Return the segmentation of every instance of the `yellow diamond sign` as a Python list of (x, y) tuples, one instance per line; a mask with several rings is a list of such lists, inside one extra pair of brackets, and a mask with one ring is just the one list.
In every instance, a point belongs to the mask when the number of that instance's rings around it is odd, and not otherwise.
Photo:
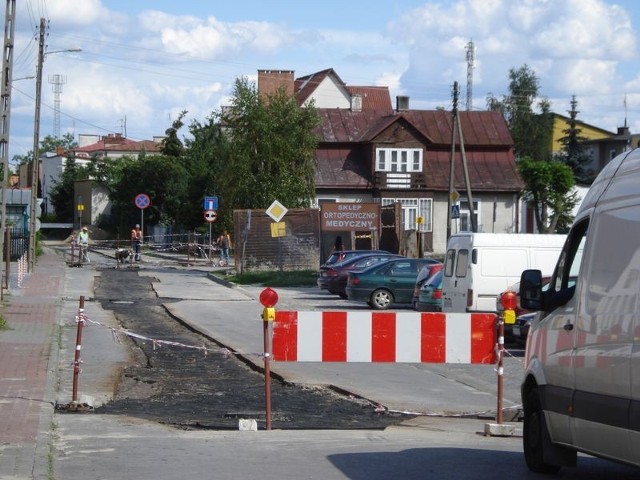
[(289, 210), (283, 205), (279, 201), (275, 200), (266, 211), (267, 215), (271, 218), (276, 222), (280, 222), (280, 221)]

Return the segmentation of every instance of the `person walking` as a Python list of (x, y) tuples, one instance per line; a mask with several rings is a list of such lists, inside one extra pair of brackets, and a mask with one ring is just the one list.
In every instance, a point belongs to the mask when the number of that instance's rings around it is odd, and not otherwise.
[(220, 259), (221, 266), (227, 266), (229, 262), (229, 253), (231, 241), (230, 236), (225, 229), (218, 239), (218, 245), (221, 250), (221, 261)]
[(84, 225), (76, 237), (76, 241), (79, 248), (79, 253), (78, 257), (80, 263), (86, 262), (89, 263), (90, 261), (88, 255), (89, 235), (88, 228)]
[(134, 228), (132, 229), (131, 234), (131, 247), (134, 254), (134, 261), (141, 261), (141, 247), (143, 235), (139, 224), (136, 224)]

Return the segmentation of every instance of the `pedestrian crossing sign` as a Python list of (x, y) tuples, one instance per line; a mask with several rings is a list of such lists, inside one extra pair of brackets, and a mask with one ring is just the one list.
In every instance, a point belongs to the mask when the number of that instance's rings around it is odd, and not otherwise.
[(452, 219), (456, 219), (460, 218), (460, 210), (458, 205), (452, 205), (451, 210), (451, 217)]

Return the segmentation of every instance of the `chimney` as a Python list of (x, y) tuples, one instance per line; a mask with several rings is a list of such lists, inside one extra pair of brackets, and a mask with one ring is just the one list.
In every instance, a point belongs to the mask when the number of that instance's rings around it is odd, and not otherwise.
[(353, 94), (351, 98), (351, 111), (356, 112), (361, 112), (363, 108), (363, 99), (361, 94)]
[(290, 70), (258, 70), (258, 92), (260, 96), (274, 95), (280, 87), (284, 87), (287, 94), (293, 96), (294, 92), (294, 71)]
[(396, 96), (396, 109), (398, 112), (403, 111), (409, 110), (409, 96)]

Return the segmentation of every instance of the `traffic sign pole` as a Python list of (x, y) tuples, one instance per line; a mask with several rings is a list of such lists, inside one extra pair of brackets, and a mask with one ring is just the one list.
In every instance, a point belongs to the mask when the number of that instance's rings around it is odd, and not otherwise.
[(142, 243), (144, 236), (144, 209), (148, 208), (151, 204), (150, 198), (147, 194), (141, 193), (134, 198), (134, 202), (136, 206), (140, 209), (141, 213), (141, 218), (140, 222), (141, 230), (142, 235), (141, 242)]
[(213, 223), (209, 222), (209, 264), (211, 265), (213, 264), (212, 247), (212, 224)]

